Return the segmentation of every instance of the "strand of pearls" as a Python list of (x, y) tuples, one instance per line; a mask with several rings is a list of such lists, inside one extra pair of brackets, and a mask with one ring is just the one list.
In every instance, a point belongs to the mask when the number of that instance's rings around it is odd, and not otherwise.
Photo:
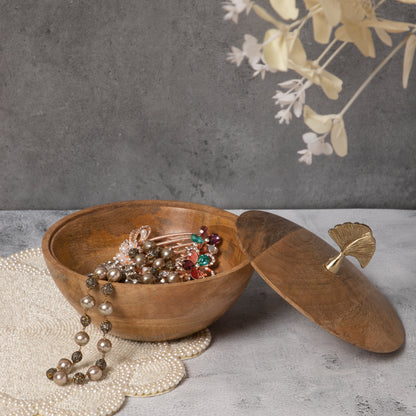
[[(84, 314), (81, 316), (80, 321), (82, 327), (81, 331), (77, 332), (74, 337), (74, 341), (80, 348), (72, 354), (71, 359), (63, 358), (60, 359), (56, 368), (51, 368), (46, 371), (47, 378), (54, 381), (57, 385), (64, 386), (69, 380), (68, 374), (72, 371), (74, 365), (82, 360), (83, 356), (82, 351), (82, 347), (88, 344), (91, 339), (85, 329), (91, 324), (91, 317), (87, 314), (96, 304), (95, 298), (89, 292), (98, 287), (98, 283), (97, 279), (103, 279), (107, 277), (107, 269), (104, 274), (99, 265), (95, 270), (94, 274), (88, 276), (86, 280), (87, 291), (87, 295), (80, 299), (80, 303), (84, 310)], [(97, 349), (101, 354), (101, 358), (96, 361), (96, 363), (87, 370), (86, 374), (79, 372), (75, 373), (71, 380), (75, 384), (83, 384), (88, 380), (96, 381), (102, 378), (103, 372), (107, 366), (104, 355), (112, 349), (112, 342), (106, 337), (113, 327), (111, 323), (107, 318), (101, 322), (100, 327), (103, 334), (102, 338), (97, 343)], [(101, 291), (104, 295), (104, 302), (99, 305), (98, 309), (101, 314), (106, 317), (110, 315), (113, 311), (112, 304), (108, 301), (108, 297), (114, 292), (114, 286), (109, 282), (101, 286)]]

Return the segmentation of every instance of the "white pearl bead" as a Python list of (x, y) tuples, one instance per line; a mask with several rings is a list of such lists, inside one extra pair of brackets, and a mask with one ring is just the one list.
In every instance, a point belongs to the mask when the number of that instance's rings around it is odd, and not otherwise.
[(108, 281), (113, 282), (118, 282), (122, 277), (122, 273), (120, 269), (116, 268), (112, 268), (107, 271), (107, 277)]
[(157, 269), (160, 269), (164, 267), (165, 263), (164, 259), (160, 258), (158, 258), (153, 261), (153, 267)]
[(60, 370), (55, 373), (53, 377), (53, 381), (58, 385), (62, 386), (66, 384), (68, 380), (67, 375), (63, 370)]
[(87, 372), (87, 376), (88, 376), (90, 380), (96, 381), (100, 379), (101, 378), (103, 373), (100, 367), (97, 366), (93, 366), (89, 368)]
[(153, 282), (154, 280), (154, 275), (151, 273), (147, 272), (142, 275), (142, 283), (147, 284), (149, 284)]
[(147, 261), (146, 257), (143, 253), (136, 255), (134, 259), (136, 265), (140, 267), (145, 265)]
[(175, 272), (170, 272), (168, 275), (167, 279), (168, 283), (174, 283), (179, 281), (179, 277), (177, 273)]
[(165, 259), (169, 259), (170, 258), (172, 254), (172, 250), (169, 248), (163, 248), (160, 253), (161, 257)]
[(157, 245), (152, 241), (148, 240), (143, 243), (143, 250), (146, 252), (155, 247)]
[(103, 266), (97, 266), (94, 271), (94, 275), (97, 279), (102, 280), (106, 278), (107, 274), (107, 269)]
[(68, 374), (71, 371), (72, 367), (73, 366), (71, 361), (67, 359), (63, 358), (58, 363), (57, 368), (62, 370), (63, 371)]
[(110, 351), (112, 347), (112, 344), (110, 340), (105, 338), (101, 338), (97, 343), (97, 349), (101, 352), (106, 353)]
[(84, 297), (80, 300), (80, 302), (81, 306), (85, 309), (90, 309), (94, 307), (95, 305), (95, 300), (92, 296), (88, 295)]
[(110, 315), (113, 311), (113, 307), (111, 303), (109, 302), (104, 302), (98, 306), (98, 309), (101, 314), (105, 316)]
[(74, 338), (77, 345), (82, 346), (86, 345), (89, 341), (89, 336), (86, 332), (82, 331), (76, 333)]

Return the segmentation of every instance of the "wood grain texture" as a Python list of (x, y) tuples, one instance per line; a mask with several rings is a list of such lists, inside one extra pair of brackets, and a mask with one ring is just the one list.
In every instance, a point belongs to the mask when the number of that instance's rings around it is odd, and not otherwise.
[[(404, 342), (404, 329), (398, 316), (388, 301), (370, 281), (346, 258), (336, 276), (322, 267), (327, 260), (338, 253), (335, 249), (314, 234), (299, 226), (295, 227), (293, 223), (275, 215), (257, 211), (243, 213), (237, 222), (237, 233), (243, 249), (248, 257), (252, 259), (252, 264), (256, 270), (271, 287), (287, 301), (306, 316), (329, 332), (346, 341), (361, 348), (374, 352), (387, 353), (397, 350)], [(250, 241), (250, 235), (256, 235), (257, 245)], [(259, 233), (265, 236), (263, 240), (258, 237)], [(275, 233), (276, 227), (280, 232)]]
[(301, 228), (300, 226), (284, 218), (272, 214), (268, 215), (263, 211), (247, 211), (240, 215), (236, 222), (237, 226), (238, 239), (248, 259), (252, 260), (269, 248), (276, 242), (280, 240), (292, 232)]
[[(201, 225), (207, 225), (211, 231), (216, 232), (222, 236), (221, 253), (218, 257), (219, 262), (215, 276), (205, 279), (180, 283), (160, 285), (137, 285), (114, 283), (115, 292), (111, 297), (115, 312), (109, 317), (113, 324), (113, 334), (124, 338), (143, 341), (158, 341), (179, 338), (193, 333), (210, 325), (227, 311), (244, 290), (253, 272), (252, 267), (246, 259), (235, 238), (235, 223), (237, 216), (216, 208), (198, 204), (168, 201), (128, 201), (98, 206), (82, 210), (66, 217), (54, 224), (45, 234), (42, 243), (42, 249), (46, 263), (57, 286), (70, 303), (78, 312), (83, 313), (79, 301), (86, 293), (85, 274), (90, 273), (100, 263), (112, 258), (118, 250), (120, 244), (134, 227), (147, 224), (152, 226), (152, 235), (189, 231), (196, 233)], [(94, 324), (98, 325), (103, 319), (95, 307), (90, 314)], [(98, 288), (91, 293), (99, 303), (103, 300), (103, 296)], [(100, 287), (106, 282), (99, 281)]]

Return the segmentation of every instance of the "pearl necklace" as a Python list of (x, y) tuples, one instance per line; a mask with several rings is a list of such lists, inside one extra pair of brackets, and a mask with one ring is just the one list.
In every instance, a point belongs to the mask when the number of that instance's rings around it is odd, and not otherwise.
[[(90, 276), (86, 279), (86, 283), (88, 294), (79, 301), (85, 312), (80, 319), (82, 330), (76, 333), (74, 338), (75, 342), (80, 348), (73, 353), (70, 360), (66, 358), (60, 359), (56, 368), (51, 368), (46, 371), (47, 378), (54, 381), (58, 385), (63, 386), (70, 380), (76, 384), (83, 384), (88, 380), (96, 381), (102, 378), (103, 372), (107, 366), (105, 359), (105, 354), (111, 350), (112, 346), (111, 341), (105, 337), (112, 330), (112, 324), (107, 318), (100, 323), (100, 328), (103, 333), (103, 337), (97, 342), (97, 349), (102, 354), (101, 358), (96, 361), (96, 363), (87, 370), (86, 374), (79, 372), (75, 373), (71, 380), (67, 377), (72, 370), (74, 365), (82, 360), (83, 356), (81, 351), (83, 346), (87, 345), (90, 339), (86, 329), (91, 323), (91, 317), (86, 313), (95, 306), (95, 300), (93, 296), (88, 293), (99, 285), (96, 278), (100, 277), (96, 274)], [(103, 285), (101, 290), (104, 295), (104, 302), (97, 307), (101, 315), (108, 316), (114, 311), (111, 303), (106, 299), (115, 291), (113, 286), (110, 282)]]

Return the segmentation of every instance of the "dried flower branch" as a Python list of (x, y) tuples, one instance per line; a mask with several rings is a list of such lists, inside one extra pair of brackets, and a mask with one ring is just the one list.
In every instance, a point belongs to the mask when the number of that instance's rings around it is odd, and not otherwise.
[[(281, 123), (289, 124), (294, 116), (299, 119), (303, 114), (304, 123), (313, 131), (305, 133), (302, 137), (307, 148), (299, 151), (299, 161), (311, 165), (313, 155), (330, 155), (334, 152), (341, 157), (347, 155), (348, 143), (343, 117), (358, 97), (376, 75), (396, 54), (401, 48), (405, 46), (402, 82), (403, 88), (407, 88), (409, 77), (416, 48), (416, 24), (391, 20), (380, 17), (376, 9), (387, 0), (381, 0), (376, 4), (371, 0), (303, 0), (307, 13), (299, 18), (299, 10), (296, 6), (296, 0), (268, 0), (276, 15), (271, 14), (253, 1), (245, 0), (231, 0), (222, 7), (228, 12), (223, 18), (238, 23), (238, 16), (244, 12), (249, 13), (251, 9), (262, 19), (273, 26), (264, 33), (263, 42), (259, 42), (253, 35), (245, 34), (242, 49), (232, 47), (227, 59), (238, 66), (246, 59), (253, 70), (253, 76), (260, 75), (263, 80), (267, 73), (286, 72), (293, 69), (301, 77), (280, 82), (273, 98), (280, 108), (275, 117)], [(373, 33), (387, 46), (392, 47), (393, 43), (389, 33), (406, 33), (402, 39), (373, 71), (352, 96), (338, 114), (320, 115), (306, 105), (306, 90), (314, 85), (321, 88), (329, 99), (337, 100), (342, 90), (342, 80), (325, 69), (341, 52), (348, 43), (353, 43), (364, 57), (375, 57)], [(314, 41), (327, 46), (314, 61), (308, 58), (299, 36), (306, 23), (312, 19)], [(403, 3), (416, 4), (416, 0), (395, 0)], [(324, 141), (329, 135), (330, 143)]]

